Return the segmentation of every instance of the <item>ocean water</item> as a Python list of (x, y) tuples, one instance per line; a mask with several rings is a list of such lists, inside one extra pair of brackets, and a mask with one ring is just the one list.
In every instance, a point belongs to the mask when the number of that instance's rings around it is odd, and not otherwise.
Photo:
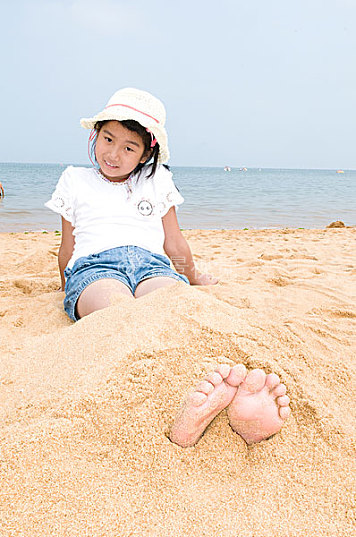
[[(345, 171), (341, 173), (331, 170), (250, 169), (244, 171), (233, 167), (229, 173), (222, 168), (194, 167), (171, 167), (175, 183), (185, 199), (185, 203), (179, 207), (178, 217), (182, 229), (196, 228), (211, 229), (277, 228), (281, 227), (296, 228), (322, 228), (336, 220), (341, 220), (347, 225), (356, 225), (356, 171)], [(5, 190), (5, 197), (0, 200), (0, 232), (17, 231), (53, 230), (60, 229), (60, 217), (45, 207), (44, 203), (49, 199), (60, 176), (66, 165), (60, 164), (42, 164), (0, 163), (0, 178)]]

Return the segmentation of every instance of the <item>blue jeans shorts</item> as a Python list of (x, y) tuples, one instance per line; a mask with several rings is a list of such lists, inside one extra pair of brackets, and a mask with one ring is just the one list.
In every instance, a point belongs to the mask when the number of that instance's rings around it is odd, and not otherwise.
[(80, 258), (76, 260), (72, 268), (66, 268), (64, 274), (66, 279), (65, 290), (64, 308), (69, 317), (74, 321), (78, 320), (76, 309), (76, 305), (80, 295), (88, 285), (99, 279), (110, 278), (118, 280), (127, 286), (133, 295), (139, 283), (146, 279), (160, 276), (169, 277), (189, 284), (189, 280), (183, 275), (176, 273), (170, 266), (170, 261), (166, 256), (153, 253), (145, 249), (134, 246), (122, 246)]

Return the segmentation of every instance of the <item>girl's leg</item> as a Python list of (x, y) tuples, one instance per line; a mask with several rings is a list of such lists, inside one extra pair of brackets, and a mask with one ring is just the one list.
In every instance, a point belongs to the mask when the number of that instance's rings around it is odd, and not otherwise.
[(154, 277), (141, 281), (136, 288), (135, 293), (135, 298), (139, 298), (161, 287), (166, 287), (171, 286), (177, 283), (176, 279), (168, 277)]
[(79, 318), (81, 318), (95, 311), (108, 307), (113, 303), (113, 299), (119, 295), (124, 294), (133, 298), (133, 296), (130, 290), (126, 285), (115, 279), (111, 278), (104, 278), (95, 281), (85, 288), (78, 299), (76, 307), (76, 312)]

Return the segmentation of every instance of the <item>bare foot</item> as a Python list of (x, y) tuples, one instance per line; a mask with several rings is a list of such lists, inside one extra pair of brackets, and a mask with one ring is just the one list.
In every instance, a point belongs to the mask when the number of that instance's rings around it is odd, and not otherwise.
[(222, 410), (228, 406), (236, 394), (237, 388), (246, 376), (246, 369), (244, 365), (239, 364), (231, 368), (226, 363), (218, 366), (216, 370), (208, 375), (197, 387), (194, 392), (188, 395), (177, 415), (170, 433), (170, 440), (182, 447), (188, 447), (192, 446), (197, 442), (204, 432), (206, 428), (217, 415)]
[(289, 405), (290, 400), (286, 393), (286, 389), (285, 385), (280, 383), (279, 377), (274, 373), (266, 375), (264, 371), (259, 369), (253, 369), (246, 377), (239, 387), (236, 394), (227, 411), (231, 427), (236, 432), (249, 444), (255, 443), (268, 438), (280, 431), (285, 421), (289, 416), (291, 412)]

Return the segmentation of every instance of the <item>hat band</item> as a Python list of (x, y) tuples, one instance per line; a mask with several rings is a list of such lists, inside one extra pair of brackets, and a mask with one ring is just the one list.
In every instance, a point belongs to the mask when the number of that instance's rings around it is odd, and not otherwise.
[(160, 123), (159, 120), (148, 114), (140, 110), (128, 105), (124, 104), (112, 104), (107, 106), (106, 105), (105, 109), (115, 106), (120, 106), (124, 107), (129, 108), (146, 116), (152, 119), (158, 123), (158, 124)]

